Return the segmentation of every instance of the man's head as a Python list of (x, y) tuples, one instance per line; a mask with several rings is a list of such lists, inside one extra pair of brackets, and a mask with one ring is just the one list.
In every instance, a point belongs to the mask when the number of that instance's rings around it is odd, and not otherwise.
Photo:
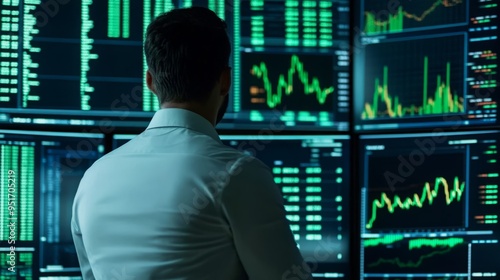
[(231, 50), (225, 22), (218, 17), (215, 13), (205, 8), (197, 7), (183, 9), (175, 9), (158, 17), (149, 25), (144, 48), (148, 66), (147, 79), (148, 86), (158, 97), (163, 108), (170, 107), (189, 108), (196, 107), (216, 115), (221, 115), (226, 109), (230, 84), (230, 75), (229, 58)]

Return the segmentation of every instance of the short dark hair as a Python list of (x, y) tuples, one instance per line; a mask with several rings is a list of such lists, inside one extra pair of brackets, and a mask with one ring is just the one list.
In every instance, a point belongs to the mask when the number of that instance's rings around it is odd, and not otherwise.
[(228, 67), (231, 48), (226, 30), (227, 26), (224, 20), (220, 19), (213, 11), (202, 7), (190, 7), (192, 8), (175, 9), (159, 16), (148, 26), (144, 48), (148, 67), (153, 76), (153, 81), (160, 103), (169, 102), (206, 101), (209, 96), (209, 92), (213, 89), (223, 70)]

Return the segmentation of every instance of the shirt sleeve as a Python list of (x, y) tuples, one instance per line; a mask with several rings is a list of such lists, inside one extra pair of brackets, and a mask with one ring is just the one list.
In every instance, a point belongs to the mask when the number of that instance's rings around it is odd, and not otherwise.
[(92, 271), (83, 241), (81, 233), (77, 224), (75, 214), (75, 210), (73, 210), (73, 215), (71, 221), (71, 229), (73, 240), (76, 250), (78, 258), (83, 279), (88, 280), (94, 280), (95, 278)]
[(267, 280), (288, 279), (292, 280), (312, 279), (309, 268), (303, 259), (291, 232), (284, 207), (282, 196), (269, 170), (263, 163), (251, 157), (238, 167), (231, 176), (228, 184), (222, 192), (222, 208), (231, 228), (235, 246), (242, 264), (246, 271), (250, 280)]

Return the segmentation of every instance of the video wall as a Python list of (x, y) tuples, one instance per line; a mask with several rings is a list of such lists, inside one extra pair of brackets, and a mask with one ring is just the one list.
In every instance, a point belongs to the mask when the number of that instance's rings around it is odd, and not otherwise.
[(355, 129), (361, 131), (387, 129), (408, 129), (465, 126), (493, 126), (498, 124), (497, 113), (498, 96), (495, 92), (498, 80), (498, 5), (490, 1), (475, 0), (417, 1), (395, 0), (387, 1), (361, 0), (356, 7), (354, 14), (358, 27), (355, 40), (354, 71), (354, 109)]
[(147, 26), (154, 17), (173, 8), (196, 6), (206, 6), (228, 22), (228, 31), (233, 47), (231, 62), (233, 70), (233, 85), (229, 109), (226, 117), (219, 127), (223, 129), (254, 129), (274, 119), (290, 128), (300, 129), (347, 130), (349, 115), (349, 1), (268, 1), (235, 1), (211, 0), (178, 1), (156, 0), (132, 1), (128, 0), (86, 1), (9, 1), (2, 6), (3, 19), (2, 42), (6, 45), (3, 49), (0, 100), (0, 121), (7, 124), (34, 124), (96, 126), (105, 120), (115, 127), (144, 127), (159, 107), (158, 101), (145, 84), (145, 72), (147, 68), (142, 46)]
[[(161, 104), (145, 85), (146, 63), (142, 47), (147, 26), (157, 16), (174, 8), (201, 6), (209, 8), (226, 21), (231, 45), (232, 83), (228, 111), (217, 127), (222, 143), (258, 158), (268, 165), (282, 194), (291, 230), (316, 279), (495, 279), (500, 277), (500, 262), (496, 257), (500, 249), (498, 187), (500, 183), (498, 148), (500, 137), (498, 81), (500, 8), (494, 0), (355, 0), (140, 0), (73, 1), (53, 0), (2, 0), (0, 16), (0, 137), (1, 211), (0, 260), (3, 264), (0, 279), (82, 279), (69, 227), (74, 194), (86, 169), (111, 150), (118, 149), (143, 131)], [(16, 265), (15, 271), (5, 269), (13, 259)]]

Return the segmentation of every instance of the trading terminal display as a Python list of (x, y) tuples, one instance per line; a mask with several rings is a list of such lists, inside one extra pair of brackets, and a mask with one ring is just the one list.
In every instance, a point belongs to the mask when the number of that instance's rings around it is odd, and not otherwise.
[[(499, 178), (498, 143), (500, 132), (485, 129), (498, 129), (498, 66), (500, 9), (494, 0), (361, 0), (353, 2), (346, 0), (137, 0), (68, 1), (54, 0), (2, 0), (0, 4), (0, 125), (16, 130), (28, 123), (45, 129), (49, 126), (99, 126), (102, 133), (115, 133), (114, 129), (143, 130), (159, 106), (157, 99), (145, 86), (146, 63), (142, 48), (146, 27), (158, 15), (177, 7), (205, 6), (227, 21), (231, 46), (232, 87), (228, 110), (218, 129), (257, 129), (261, 132), (282, 132), (287, 130), (328, 132), (341, 131), (351, 136), (220, 136), (225, 144), (254, 155), (269, 166), (283, 195), (288, 219), (300, 250), (313, 269), (315, 278), (366, 279), (495, 279), (500, 277), (498, 256), (500, 235), (498, 193)], [(101, 134), (0, 130), (0, 165), (1, 189), (9, 191), (12, 180), (16, 182), (16, 196), (1, 196), (0, 206), (6, 210), (11, 202), (21, 207), (0, 213), (0, 263), (8, 263), (11, 230), (3, 225), (15, 220), (16, 272), (0, 271), (0, 279), (81, 279), (76, 255), (69, 228), (72, 200), (83, 172), (104, 153), (104, 140)], [(360, 181), (361, 216), (354, 216), (349, 192), (351, 171)], [(351, 159), (351, 137), (367, 131), (393, 134), (359, 135), (358, 157)], [(115, 149), (134, 135), (113, 135)], [(440, 128), (458, 130), (471, 127), (483, 129), (471, 132), (442, 133)], [(350, 236), (349, 225), (359, 221), (360, 236)], [(426, 129), (433, 132), (417, 134), (398, 134), (405, 129)], [(349, 251), (352, 237), (360, 246), (359, 255)], [(350, 170), (350, 160), (359, 161), (358, 170)], [(356, 130), (348, 132), (351, 116)]]
[[(99, 134), (79, 133), (55, 133), (30, 131), (0, 130), (0, 175), (10, 180), (1, 180), (0, 185), (7, 195), (1, 195), (0, 204), (4, 210), (9, 206), (9, 211), (2, 211), (0, 218), (2, 229), (0, 233), (0, 259), (2, 263), (0, 279), (40, 279), (37, 277), (75, 276), (80, 275), (79, 265), (71, 234), (70, 225), (73, 199), (80, 181), (84, 173), (104, 152), (104, 136)], [(9, 270), (11, 258), (14, 258), (13, 269)], [(12, 245), (16, 250), (10, 250)], [(13, 225), (8, 227), (2, 225)]]
[(234, 44), (240, 46), (241, 52), (235, 52), (234, 61), (235, 74), (233, 83), (234, 95), (232, 106), (236, 125), (254, 124), (250, 128), (259, 128), (264, 124), (274, 121), (299, 129), (348, 130), (349, 92), (349, 1), (300, 1), (296, 0), (274, 1), (244, 1), (235, 1), (235, 19), (234, 32), (235, 36)]
[(357, 50), (354, 56), (354, 111), (355, 129), (359, 131), (445, 127), (492, 126), (498, 124), (498, 75), (498, 54), (500, 50), (499, 25), (500, 8), (493, 1), (473, 0), (423, 0), (419, 1), (403, 0), (378, 1), (372, 0), (360, 0), (354, 13), (358, 28), (353, 46)]
[(29, 1), (3, 0), (1, 9), (0, 90), (0, 123), (9, 124), (99, 126), (108, 126), (140, 129), (146, 127), (154, 112), (159, 109), (158, 101), (145, 84), (146, 63), (142, 47), (147, 26), (157, 16), (174, 8), (201, 6), (209, 8), (226, 21), (233, 50), (230, 61), (233, 80), (229, 107), (225, 118), (218, 126), (222, 129), (257, 128), (272, 121), (293, 129), (348, 130), (349, 86), (349, 2), (345, 0), (326, 1), (314, 0), (302, 1), (294, 0), (270, 1), (186, 0), (182, 1), (160, 0), (47, 1), (37, 0)]
[(497, 279), (500, 275), (500, 267), (496, 256), (500, 248), (499, 241), (500, 237), (498, 188), (500, 181), (498, 155), (498, 148), (500, 137), (500, 131), (477, 131), (473, 132), (440, 132), (421, 134), (365, 135), (360, 138), (361, 228), (360, 279), (405, 279), (409, 277), (432, 279)]
[[(345, 279), (350, 279), (349, 253), (350, 231), (349, 227), (350, 223), (349, 211), (350, 207), (350, 181), (349, 136), (294, 136), (220, 135), (223, 143), (238, 150), (256, 157), (268, 166), (274, 177), (275, 182), (283, 193), (285, 208), (290, 226), (300, 250), (305, 260), (310, 266), (316, 279), (330, 278)], [(134, 135), (114, 135), (114, 148), (119, 147), (134, 137)], [(289, 279), (294, 279), (292, 274)]]

